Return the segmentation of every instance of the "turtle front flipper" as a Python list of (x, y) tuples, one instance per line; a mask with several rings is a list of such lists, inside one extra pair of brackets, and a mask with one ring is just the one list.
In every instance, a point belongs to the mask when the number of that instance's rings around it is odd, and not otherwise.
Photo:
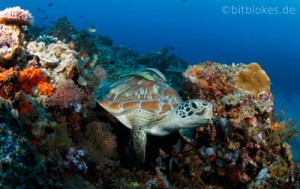
[(136, 126), (132, 128), (132, 132), (131, 145), (132, 152), (129, 154), (133, 157), (132, 158), (129, 158), (134, 161), (135, 160), (142, 163), (145, 161), (146, 149), (147, 135), (146, 131), (139, 126)]

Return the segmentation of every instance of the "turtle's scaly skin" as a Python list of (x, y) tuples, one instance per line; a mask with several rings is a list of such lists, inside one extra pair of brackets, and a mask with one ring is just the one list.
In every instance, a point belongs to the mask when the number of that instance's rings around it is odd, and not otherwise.
[(180, 129), (196, 128), (208, 123), (212, 117), (212, 104), (203, 100), (194, 99), (183, 102), (180, 96), (166, 82), (166, 80), (163, 74), (157, 70), (152, 68), (146, 68), (122, 78), (111, 85), (105, 94), (100, 89), (96, 95), (97, 101), (102, 107), (113, 115), (128, 128), (132, 129), (132, 138), (133, 148), (139, 160), (144, 161), (145, 157), (146, 135), (149, 134), (160, 136), (164, 136)]

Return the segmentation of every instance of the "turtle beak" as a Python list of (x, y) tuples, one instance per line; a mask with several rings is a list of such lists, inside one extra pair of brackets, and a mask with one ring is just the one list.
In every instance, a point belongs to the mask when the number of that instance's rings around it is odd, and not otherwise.
[(213, 117), (212, 106), (207, 106), (203, 108), (202, 111), (197, 112), (196, 115), (202, 116), (203, 117), (209, 120), (212, 120)]

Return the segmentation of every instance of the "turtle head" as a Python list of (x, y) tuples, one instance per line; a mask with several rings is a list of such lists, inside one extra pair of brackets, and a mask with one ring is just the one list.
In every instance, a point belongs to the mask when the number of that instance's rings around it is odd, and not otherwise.
[(193, 99), (186, 101), (179, 105), (176, 110), (176, 118), (180, 120), (179, 122), (181, 126), (181, 128), (195, 128), (206, 124), (210, 122), (213, 116), (213, 108), (212, 103), (209, 102), (205, 100)]

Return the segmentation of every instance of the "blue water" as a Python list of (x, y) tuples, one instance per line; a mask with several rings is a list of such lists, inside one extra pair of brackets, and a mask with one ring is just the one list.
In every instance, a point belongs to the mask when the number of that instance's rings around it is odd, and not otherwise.
[[(92, 25), (96, 27), (99, 34), (108, 36), (113, 39), (115, 45), (122, 45), (131, 47), (138, 52), (156, 51), (163, 47), (174, 46), (173, 53), (179, 56), (190, 63), (194, 64), (208, 60), (229, 64), (243, 62), (243, 63), (258, 62), (271, 78), (273, 92), (277, 109), (284, 107), (287, 111), (287, 116), (292, 117), (299, 123), (300, 119), (300, 89), (299, 85), (300, 57), (300, 1), (294, 0), (254, 0), (250, 1), (240, 0), (229, 1), (219, 0), (210, 1), (192, 0), (98, 0), (89, 0), (81, 1), (77, 0), (67, 1), (55, 0), (51, 1), (31, 0), (1, 0), (0, 10), (12, 6), (20, 6), (24, 9), (28, 9), (35, 16), (35, 25), (42, 26), (49, 26), (51, 21), (56, 21), (58, 17), (67, 16), (78, 30), (87, 28)], [(299, 146), (300, 136), (292, 143), (294, 150)], [(295, 159), (300, 161), (300, 152), (295, 151)], [(44, 14), (36, 9), (45, 10)], [(50, 18), (46, 20), (41, 20), (46, 16)], [(48, 3), (54, 3), (50, 8)]]

